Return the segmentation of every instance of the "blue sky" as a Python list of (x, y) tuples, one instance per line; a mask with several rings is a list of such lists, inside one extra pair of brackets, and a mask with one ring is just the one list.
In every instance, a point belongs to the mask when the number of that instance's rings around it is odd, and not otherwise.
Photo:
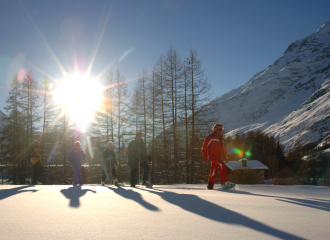
[(74, 73), (75, 61), (81, 72), (85, 72), (92, 65), (91, 77), (104, 73), (101, 80), (106, 78), (110, 71), (118, 68), (129, 82), (129, 89), (131, 89), (138, 75), (144, 68), (150, 71), (161, 54), (165, 54), (171, 44), (183, 57), (189, 53), (189, 48), (194, 48), (203, 62), (203, 67), (213, 89), (212, 99), (244, 84), (256, 73), (266, 68), (282, 55), (289, 44), (314, 32), (326, 22), (330, 20), (330, 0), (278, 0), (274, 1), (262, 0), (209, 0), (205, 1), (189, 0), (126, 0), (108, 1), (104, 0), (90, 1), (82, 0), (78, 1), (62, 0), (55, 1), (35, 0), (1, 0), (0, 5), (0, 110), (4, 111), (5, 101), (8, 97), (8, 86), (15, 73), (22, 69), (31, 70), (38, 81), (46, 74), (59, 80), (63, 79), (62, 66), (68, 74)]

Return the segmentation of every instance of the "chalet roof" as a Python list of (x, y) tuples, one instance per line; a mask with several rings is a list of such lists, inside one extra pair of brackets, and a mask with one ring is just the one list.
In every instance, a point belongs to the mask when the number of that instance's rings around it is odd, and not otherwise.
[(247, 160), (247, 167), (242, 166), (242, 161), (240, 160), (238, 161), (228, 161), (226, 164), (226, 166), (232, 170), (236, 170), (251, 169), (261, 169), (268, 170), (268, 167), (259, 161), (257, 160)]

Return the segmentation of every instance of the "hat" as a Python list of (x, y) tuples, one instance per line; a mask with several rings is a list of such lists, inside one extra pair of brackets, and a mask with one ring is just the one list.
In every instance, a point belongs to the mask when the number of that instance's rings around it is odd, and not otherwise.
[(224, 128), (223, 124), (219, 123), (218, 123), (214, 125), (212, 129), (213, 132), (218, 129), (220, 129), (224, 130)]

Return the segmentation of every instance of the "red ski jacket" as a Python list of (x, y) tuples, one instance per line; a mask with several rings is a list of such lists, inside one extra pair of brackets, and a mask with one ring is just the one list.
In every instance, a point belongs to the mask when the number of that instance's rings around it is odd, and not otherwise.
[(214, 132), (213, 132), (205, 138), (202, 148), (202, 152), (204, 160), (206, 161), (210, 160), (212, 161), (216, 161), (221, 160), (221, 157), (225, 159), (226, 160), (228, 160), (228, 154), (227, 156), (226, 146), (222, 134), (220, 139), (219, 139)]

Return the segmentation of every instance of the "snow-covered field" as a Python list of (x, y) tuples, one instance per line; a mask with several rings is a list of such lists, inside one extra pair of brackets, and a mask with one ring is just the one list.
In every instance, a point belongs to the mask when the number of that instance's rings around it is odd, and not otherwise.
[(0, 239), (328, 239), (330, 235), (330, 187), (306, 186), (241, 185), (234, 191), (206, 190), (205, 185), (183, 185), (158, 185), (151, 189), (140, 187), (136, 188), (92, 185), (77, 187), (65, 185), (41, 185), (37, 186), (17, 185), (0, 185), (0, 214), (1, 218), (0, 231)]

